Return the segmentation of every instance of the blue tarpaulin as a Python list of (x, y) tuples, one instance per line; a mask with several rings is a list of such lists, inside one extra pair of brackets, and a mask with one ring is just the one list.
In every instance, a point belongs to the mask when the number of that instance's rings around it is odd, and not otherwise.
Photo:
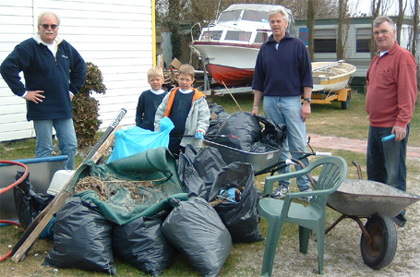
[(174, 125), (170, 119), (166, 117), (161, 119), (160, 124), (162, 129), (158, 132), (155, 132), (135, 126), (129, 127), (125, 129), (118, 130), (115, 134), (115, 145), (113, 151), (108, 160), (107, 163), (139, 153), (151, 149), (161, 147), (168, 147), (169, 143), (169, 134), (174, 127)]

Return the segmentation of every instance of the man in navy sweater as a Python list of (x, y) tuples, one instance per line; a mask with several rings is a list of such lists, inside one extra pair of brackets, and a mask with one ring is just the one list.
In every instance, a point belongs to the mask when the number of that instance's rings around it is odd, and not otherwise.
[[(306, 145), (306, 132), (305, 121), (310, 114), (311, 110), (310, 106), (313, 83), (312, 75), (311, 62), (308, 52), (303, 42), (291, 36), (286, 30), (288, 23), (288, 14), (284, 8), (280, 8), (269, 12), (269, 22), (272, 32), (267, 42), (263, 44), (259, 52), (256, 63), (252, 87), (254, 91), (254, 100), (252, 112), (255, 116), (259, 114), (259, 104), (263, 96), (264, 112), (267, 118), (279, 124), (286, 124), (287, 132), (287, 139), (282, 146), (286, 151), (282, 151), (280, 158), (283, 161), (289, 158), (288, 148), (294, 158), (299, 158), (303, 152), (307, 152)], [(283, 198), (289, 191), (289, 186), (290, 182), (282, 182), (272, 195), (274, 197)], [(297, 179), (297, 184), (300, 191), (310, 191), (310, 184), (306, 176)], [(309, 163), (308, 159), (301, 160), (305, 166)], [(301, 98), (302, 94), (304, 98), (303, 104), (301, 104)]]
[[(50, 156), (53, 150), (52, 135), (52, 127), (55, 129), (59, 143), (61, 154), (67, 155), (68, 159), (65, 164), (65, 169), (70, 170), (74, 168), (74, 159), (77, 149), (77, 141), (72, 118), (72, 108), (71, 101), (73, 96), (78, 93), (84, 83), (86, 76), (86, 65), (79, 53), (67, 42), (57, 37), (60, 21), (59, 17), (55, 13), (46, 12), (39, 15), (38, 20), (38, 33), (31, 38), (26, 40), (19, 44), (15, 48), (3, 62), (0, 69), (3, 78), (13, 93), (25, 99), (27, 104), (27, 121), (33, 121), (36, 137), (36, 157), (43, 157)], [(25, 84), (21, 83), (19, 72), (24, 73)]]

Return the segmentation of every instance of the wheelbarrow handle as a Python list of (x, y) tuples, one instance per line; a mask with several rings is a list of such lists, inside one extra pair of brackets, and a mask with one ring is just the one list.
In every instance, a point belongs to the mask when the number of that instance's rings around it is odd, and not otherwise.
[[(240, 139), (238, 138), (240, 137), (236, 136), (230, 134), (228, 135), (205, 135), (205, 137), (210, 138), (223, 138), (230, 137), (234, 139)], [(195, 135), (171, 135), (171, 137), (195, 137)]]

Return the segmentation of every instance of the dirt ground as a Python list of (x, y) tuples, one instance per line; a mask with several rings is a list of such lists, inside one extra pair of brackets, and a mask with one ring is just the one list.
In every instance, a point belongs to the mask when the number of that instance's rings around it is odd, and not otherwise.
[[(327, 234), (325, 244), (324, 267), (324, 276), (420, 276), (420, 201), (407, 208), (406, 213), (407, 222), (404, 228), (397, 229), (398, 237), (397, 250), (393, 260), (388, 266), (378, 270), (372, 269), (365, 264), (361, 255), (360, 248), (360, 242), (361, 230), (356, 222), (350, 219), (344, 219)], [(311, 241), (307, 255), (302, 255), (298, 250), (297, 246), (288, 242), (287, 239), (280, 242), (278, 246), (275, 262), (273, 269), (273, 276), (317, 276), (317, 246), (315, 241)], [(319, 136), (312, 136), (311, 145), (314, 147), (325, 147), (327, 144), (329, 149), (340, 149), (352, 151), (360, 153), (366, 153), (366, 142), (357, 140), (348, 140), (337, 143), (337, 138), (333, 137)], [(415, 176), (407, 176), (407, 191), (415, 194), (420, 195), (420, 147), (409, 147), (407, 155), (407, 159), (419, 165), (419, 170)], [(282, 259), (281, 255), (288, 252), (288, 256)], [(340, 148), (333, 148), (338, 144)], [(365, 219), (362, 219), (363, 223), (367, 223)], [(333, 222), (333, 219), (327, 220), (329, 222)], [(295, 270), (299, 267), (299, 271)]]
[[(360, 238), (361, 232), (356, 222), (350, 219), (346, 219), (333, 228), (333, 229), (326, 237), (324, 263), (324, 276), (420, 276), (420, 242), (419, 238), (420, 230), (420, 201), (409, 207), (406, 212), (406, 216), (408, 220), (405, 227), (397, 230), (398, 236), (397, 250), (393, 260), (388, 266), (378, 270), (373, 270), (365, 264), (362, 258), (360, 250)], [(296, 245), (290, 245), (286, 242), (280, 242), (273, 269), (273, 276), (317, 276), (317, 250), (315, 241), (311, 241), (307, 255), (303, 255), (297, 251)], [(407, 190), (420, 195), (420, 174), (409, 180)], [(281, 258), (282, 253), (287, 252), (290, 256)], [(286, 250), (290, 247), (296, 251)], [(297, 274), (296, 268), (300, 269)]]

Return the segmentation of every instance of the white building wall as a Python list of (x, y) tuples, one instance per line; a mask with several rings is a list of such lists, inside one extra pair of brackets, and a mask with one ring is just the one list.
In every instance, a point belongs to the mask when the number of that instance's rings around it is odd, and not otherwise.
[[(121, 108), (125, 108), (129, 111), (120, 125), (135, 125), (135, 111), (138, 98), (141, 92), (149, 88), (147, 80), (147, 70), (153, 65), (152, 6), (152, 0), (85, 0), (22, 0), (16, 1), (0, 0), (0, 64), (18, 43), (32, 36), (37, 30), (37, 18), (39, 13), (45, 11), (53, 11), (60, 16), (61, 22), (58, 35), (73, 45), (87, 62), (91, 62), (97, 65), (102, 72), (107, 90), (105, 95), (92, 94), (100, 103), (100, 118), (103, 122), (100, 128), (106, 128)], [(26, 122), (26, 105), (24, 100), (14, 95), (0, 76), (0, 141), (5, 141), (33, 137), (34, 133), (31, 122)]]

